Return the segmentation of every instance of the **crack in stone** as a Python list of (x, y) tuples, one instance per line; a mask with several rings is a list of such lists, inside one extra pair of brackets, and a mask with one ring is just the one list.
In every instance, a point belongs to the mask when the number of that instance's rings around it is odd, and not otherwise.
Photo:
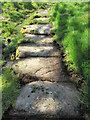
[(51, 72), (55, 70), (58, 70), (56, 69), (52, 69), (54, 70), (50, 70), (40, 75), (44, 75)]
[(35, 74), (43, 68), (42, 66), (40, 69), (39, 67), (38, 71), (37, 69), (34, 74)]
[[(36, 73), (38, 72), (42, 69), (45, 67), (40, 67), (42, 68), (40, 68), (37, 70), (36, 70), (34, 74), (38, 74)], [(46, 73), (51, 72), (58, 69), (53, 69), (55, 70), (50, 70), (43, 74), (48, 74)], [(51, 68), (49, 66), (44, 68), (48, 69), (46, 68), (50, 69), (48, 68)], [(54, 66), (58, 64), (60, 63), (55, 63)], [(43, 75), (42, 73), (41, 75)]]

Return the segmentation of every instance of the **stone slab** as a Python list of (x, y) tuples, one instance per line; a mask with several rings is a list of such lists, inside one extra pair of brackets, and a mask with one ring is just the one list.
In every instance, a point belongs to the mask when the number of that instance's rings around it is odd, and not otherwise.
[(24, 40), (27, 42), (33, 42), (39, 44), (51, 44), (53, 42), (53, 38), (49, 36), (41, 35), (28, 34), (24, 34), (26, 39)]
[(49, 57), (53, 57), (51, 56), (55, 57), (59, 57), (60, 55), (60, 53), (59, 49), (58, 49), (52, 44), (39, 44), (41, 45), (36, 44), (26, 43), (25, 45), (25, 43), (21, 45), (17, 48), (17, 56), (20, 58), (33, 57), (31, 56), (38, 57), (36, 56), (41, 57), (46, 57), (44, 56)]
[(39, 79), (37, 80), (50, 81), (59, 82), (64, 81), (68, 81), (68, 76), (65, 74), (64, 73), (62, 67), (62, 63), (59, 61), (61, 61), (60, 59), (62, 58), (54, 57), (29, 57), (31, 58), (21, 59), (19, 60), (14, 63), (12, 67), (14, 71), (20, 75), (21, 80), (25, 83), (31, 82), (36, 80)]
[(46, 81), (44, 82), (40, 81), (36, 81), (28, 84), (24, 87), (22, 88), (21, 92), (16, 101), (13, 114), (19, 114), (32, 115), (39, 115), (37, 114), (45, 115), (45, 114), (49, 116), (49, 115), (68, 118), (74, 117), (78, 117), (80, 115), (79, 110), (79, 94), (77, 90), (73, 84), (69, 84), (61, 83), (59, 84)]
[(50, 24), (35, 24), (31, 25), (27, 25), (23, 28), (26, 29), (26, 33), (38, 34), (49, 35), (51, 33), (52, 29), (52, 25)]
[(42, 17), (38, 18), (34, 18), (34, 20), (39, 21), (49, 21), (49, 18), (45, 17), (42, 18)]
[(46, 10), (42, 9), (38, 9), (40, 10), (36, 12), (36, 15), (39, 15), (48, 17), (49, 15), (47, 8)]

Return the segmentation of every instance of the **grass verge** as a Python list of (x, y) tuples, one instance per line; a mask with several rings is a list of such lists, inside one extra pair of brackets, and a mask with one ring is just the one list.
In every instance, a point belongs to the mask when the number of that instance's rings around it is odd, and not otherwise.
[(77, 74), (81, 75), (82, 76), (82, 80), (84, 80), (85, 84), (81, 90), (82, 101), (83, 101), (87, 108), (90, 108), (90, 99), (89, 95), (90, 81), (89, 82), (90, 77), (89, 73), (90, 65), (90, 57), (88, 56), (89, 54), (90, 44), (88, 44), (88, 3), (80, 3), (74, 2), (76, 3), (56, 3), (56, 4), (52, 10), (52, 13), (51, 22), (54, 22), (54, 30), (55, 34), (54, 38), (60, 46), (63, 46), (64, 55), (64, 59), (66, 63), (67, 66), (68, 64), (68, 69), (69, 71), (73, 71)]
[(15, 100), (19, 93), (20, 89), (20, 84), (18, 78), (18, 76), (14, 74), (14, 72), (10, 69), (12, 68), (6, 68), (3, 72), (2, 76), (0, 78), (0, 85), (2, 88), (2, 113), (3, 113), (7, 110), (9, 106), (13, 104)]

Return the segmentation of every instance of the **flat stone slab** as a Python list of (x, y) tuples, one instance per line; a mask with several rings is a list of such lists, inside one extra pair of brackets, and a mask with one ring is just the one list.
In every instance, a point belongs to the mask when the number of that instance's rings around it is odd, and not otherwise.
[(49, 36), (41, 35), (28, 34), (24, 34), (26, 39), (24, 40), (27, 42), (33, 42), (39, 44), (51, 44), (53, 42), (53, 38)]
[(23, 28), (26, 29), (26, 33), (30, 33), (37, 34), (49, 35), (50, 34), (52, 29), (52, 25), (50, 24), (37, 24), (33, 25), (27, 25)]
[(38, 18), (34, 18), (34, 20), (39, 21), (49, 21), (49, 18), (45, 17), (42, 18), (42, 17)]
[(52, 44), (41, 44), (41, 45), (28, 43), (27, 44), (23, 44), (18, 47), (17, 51), (17, 55), (19, 58), (32, 57), (32, 56), (37, 57), (37, 56), (40, 57), (45, 57), (43, 56), (50, 57), (50, 56), (57, 57), (55, 56), (59, 57), (60, 55), (60, 51)]
[(39, 79), (37, 80), (50, 81), (59, 82), (64, 81), (68, 81), (68, 76), (64, 74), (63, 70), (62, 69), (62, 63), (60, 61), (61, 58), (55, 57), (33, 57), (31, 58), (21, 59), (15, 62), (12, 67), (14, 71), (20, 75), (20, 79), (25, 83), (31, 82), (36, 80)]
[(68, 118), (74, 117), (78, 117), (79, 115), (79, 94), (77, 90), (73, 84), (61, 83), (59, 84), (46, 81), (44, 82), (40, 81), (36, 81), (28, 84), (24, 87), (22, 88), (21, 92), (16, 101), (13, 114), (17, 114), (19, 115), (23, 114), (27, 116), (28, 114), (29, 116), (32, 115), (45, 114), (49, 116), (49, 115)]
[(48, 17), (49, 15), (48, 10), (41, 9), (40, 8), (38, 12), (36, 12), (36, 15), (39, 15)]

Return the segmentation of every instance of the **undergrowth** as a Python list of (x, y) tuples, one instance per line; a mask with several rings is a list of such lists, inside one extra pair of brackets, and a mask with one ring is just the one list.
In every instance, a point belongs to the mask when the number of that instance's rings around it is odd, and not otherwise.
[(78, 74), (82, 76), (85, 81), (85, 85), (86, 84), (82, 89), (82, 99), (86, 107), (90, 108), (90, 100), (89, 93), (90, 83), (89, 81), (90, 77), (89, 73), (90, 65), (90, 57), (88, 55), (90, 47), (90, 44), (88, 44), (88, 3), (79, 3), (73, 2), (75, 3), (56, 3), (56, 4), (52, 10), (52, 13), (51, 22), (55, 23), (54, 24), (54, 29), (55, 35), (54, 37), (58, 44), (61, 46), (61, 44), (62, 44), (64, 52), (64, 58), (68, 66), (68, 70), (73, 71)]
[(1, 78), (0, 76), (0, 86), (2, 86), (2, 113), (3, 113), (7, 110), (9, 106), (13, 104), (15, 100), (19, 93), (20, 89), (20, 84), (18, 79), (18, 75), (15, 75), (11, 69), (12, 68), (8, 68), (4, 70), (2, 76)]

